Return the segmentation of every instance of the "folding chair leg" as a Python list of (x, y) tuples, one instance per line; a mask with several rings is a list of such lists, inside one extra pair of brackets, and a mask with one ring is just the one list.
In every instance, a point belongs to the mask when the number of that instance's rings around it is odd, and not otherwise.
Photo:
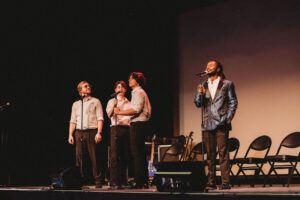
[(295, 168), (293, 167), (289, 169), (289, 174), (287, 183), (287, 187), (289, 187), (290, 182), (295, 170)]
[[(274, 169), (272, 163), (271, 166), (267, 175), (265, 178), (263, 187), (265, 187), (267, 183), (267, 181), (268, 181), (271, 174)], [(271, 185), (273, 184), (269, 183), (270, 186), (273, 186)]]

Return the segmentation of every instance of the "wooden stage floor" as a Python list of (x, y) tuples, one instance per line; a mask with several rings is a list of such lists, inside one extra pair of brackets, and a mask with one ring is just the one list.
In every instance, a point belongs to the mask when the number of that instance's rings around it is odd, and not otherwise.
[(0, 200), (19, 200), (31, 199), (29, 200), (41, 199), (46, 200), (51, 199), (59, 200), (61, 199), (66, 200), (77, 199), (84, 200), (86, 199), (91, 200), (95, 199), (100, 200), (119, 200), (123, 199), (142, 200), (166, 200), (179, 199), (192, 200), (196, 199), (211, 200), (223, 200), (228, 199), (232, 200), (247, 199), (260, 200), (258, 199), (267, 200), (296, 200), (300, 200), (300, 185), (292, 185), (289, 187), (283, 187), (279, 185), (265, 187), (259, 186), (254, 187), (244, 186), (238, 187), (236, 186), (229, 190), (215, 190), (207, 192), (194, 192), (192, 193), (188, 192), (184, 193), (172, 192), (157, 192), (156, 187), (152, 187), (148, 189), (131, 189), (111, 190), (106, 186), (100, 189), (97, 189), (93, 186), (86, 186), (81, 190), (53, 190), (49, 187), (40, 186), (12, 187), (0, 187)]

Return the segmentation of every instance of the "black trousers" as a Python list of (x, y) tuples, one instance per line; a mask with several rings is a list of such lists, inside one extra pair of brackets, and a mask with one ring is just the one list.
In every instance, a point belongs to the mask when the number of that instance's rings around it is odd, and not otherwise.
[(123, 126), (119, 125), (117, 126), (112, 126), (110, 132), (110, 165), (109, 163), (110, 171), (110, 184), (112, 185), (116, 185), (127, 184), (127, 168), (128, 164), (129, 146), (129, 130), (130, 132), (129, 126)]
[(216, 156), (216, 147), (218, 147), (219, 159), (221, 173), (221, 177), (222, 183), (230, 183), (230, 178), (229, 157), (228, 140), (229, 134), (229, 130), (218, 129), (217, 130), (211, 131), (203, 131), (203, 135), (206, 149), (207, 153), (208, 176), (208, 184), (215, 184), (216, 168), (216, 162), (215, 164)]
[(76, 148), (75, 146), (76, 156), (76, 166), (79, 167), (82, 177), (86, 177), (84, 175), (85, 169), (84, 160), (86, 160), (87, 156), (89, 156), (91, 163), (93, 176), (95, 180), (96, 181), (100, 181), (100, 172), (96, 153), (96, 149), (95, 136), (97, 132), (97, 129), (91, 129), (87, 130), (76, 130), (75, 133), (75, 142)]
[(142, 186), (148, 182), (148, 174), (146, 156), (146, 150), (145, 143), (147, 135), (148, 127), (148, 122), (132, 122), (130, 125), (130, 142), (131, 152), (133, 160), (134, 174), (134, 179), (136, 183), (137, 186)]

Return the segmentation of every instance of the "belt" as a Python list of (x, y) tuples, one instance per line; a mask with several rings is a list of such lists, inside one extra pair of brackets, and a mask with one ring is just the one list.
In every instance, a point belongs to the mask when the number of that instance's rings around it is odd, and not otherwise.
[(97, 128), (93, 129), (86, 129), (80, 130), (82, 129), (76, 129), (76, 131), (86, 132), (90, 131), (97, 130)]
[(129, 128), (131, 126), (125, 125), (114, 125), (111, 127), (118, 127)]
[(135, 124), (141, 123), (141, 124), (145, 123), (144, 124), (148, 122), (149, 121), (133, 121), (135, 122), (130, 122), (130, 125)]

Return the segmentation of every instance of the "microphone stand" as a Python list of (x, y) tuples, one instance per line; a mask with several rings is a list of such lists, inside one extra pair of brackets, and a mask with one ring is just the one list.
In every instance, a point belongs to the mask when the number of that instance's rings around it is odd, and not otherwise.
[[(1, 113), (0, 118), (1, 125), (0, 128), (0, 160), (5, 162), (0, 166), (1, 171), (0, 172), (0, 176), (2, 179), (0, 178), (0, 187), (6, 187), (11, 185), (11, 172), (10, 168), (9, 151), (8, 145), (9, 143), (9, 136), (8, 131), (7, 133), (8, 127), (4, 124), (7, 124), (7, 117), (4, 117)], [(0, 112), (4, 111), (7, 106), (9, 106), (9, 103), (7, 103), (0, 106)]]
[[(201, 149), (202, 151), (203, 161), (205, 161), (205, 157), (204, 150), (205, 147), (204, 144), (205, 146), (204, 141), (204, 136), (202, 130), (204, 126), (204, 122), (203, 118), (204, 114), (204, 95), (206, 94), (200, 94), (201, 108), (201, 135), (202, 139), (201, 137), (202, 142)], [(200, 76), (201, 84), (200, 84), (203, 88), (204, 84), (203, 83), (205, 82), (203, 76)]]
[[(200, 94), (201, 108), (201, 134), (202, 140), (201, 138), (202, 142), (201, 147), (203, 159), (202, 157), (203, 162), (205, 159), (204, 148), (205, 148), (203, 131), (202, 130), (204, 126), (204, 122), (203, 118), (204, 114), (204, 95), (206, 94)], [(203, 88), (204, 84), (205, 80), (204, 80), (206, 76), (209, 73), (207, 71), (201, 72), (195, 75), (199, 77), (201, 82), (200, 84)]]
[[(115, 103), (114, 108), (117, 108), (118, 98), (117, 100), (117, 95), (114, 96), (116, 97), (114, 97), (116, 101), (116, 105)], [(115, 123), (117, 129), (117, 123), (118, 119), (117, 121), (117, 115), (113, 114), (115, 115)]]
[[(115, 116), (115, 132), (116, 130), (115, 135), (115, 144), (117, 144), (118, 137), (117, 136), (118, 130), (118, 126), (117, 125), (118, 121), (117, 116), (119, 116), (114, 114)], [(118, 99), (117, 98), (118, 95), (115, 95), (116, 105), (115, 103), (114, 108), (117, 108)]]
[[(84, 174), (83, 161), (84, 161), (83, 156), (83, 150), (84, 152), (83, 147), (83, 139), (82, 135), (83, 133), (81, 132), (81, 136), (80, 140), (81, 144), (81, 167), (80, 165), (81, 170), (81, 174), (82, 178), (84, 178)], [(81, 96), (81, 130), (82, 132), (83, 130), (83, 109), (84, 97), (86, 96), (82, 95), (84, 96)]]
[(81, 96), (81, 130), (83, 130), (83, 106), (84, 100), (84, 96)]
[(201, 132), (202, 140), (201, 138), (202, 142), (202, 146), (201, 144), (203, 159), (203, 161), (205, 161), (204, 146), (205, 145), (204, 142), (204, 137), (202, 129), (203, 129), (204, 125), (203, 119), (204, 113), (204, 101), (203, 103), (204, 98), (204, 94), (201, 94), (200, 98), (202, 103), (201, 106), (201, 130), (202, 134)]
[[(113, 138), (111, 138), (111, 140), (113, 139), (115, 140), (115, 144), (117, 144), (117, 138), (118, 140), (117, 135), (118, 131), (117, 122), (118, 122), (117, 115), (116, 116), (114, 112), (113, 115), (115, 118), (115, 137)], [(115, 103), (114, 108), (117, 108), (118, 98), (117, 100), (118, 93), (113, 93), (115, 94), (110, 96), (113, 96), (116, 101), (116, 105)], [(111, 155), (111, 151), (112, 147), (110, 147), (110, 152), (109, 161), (110, 163)], [(110, 179), (109, 186), (112, 186), (112, 184)], [(111, 167), (110, 165), (109, 163), (109, 167)], [(113, 128), (113, 127), (114, 126), (110, 127)], [(109, 169), (110, 171), (112, 170), (110, 169)], [(117, 179), (119, 178), (118, 176)], [(109, 178), (111, 179), (111, 177)], [(115, 182), (114, 184), (116, 184)], [(115, 148), (116, 150), (116, 147)]]

